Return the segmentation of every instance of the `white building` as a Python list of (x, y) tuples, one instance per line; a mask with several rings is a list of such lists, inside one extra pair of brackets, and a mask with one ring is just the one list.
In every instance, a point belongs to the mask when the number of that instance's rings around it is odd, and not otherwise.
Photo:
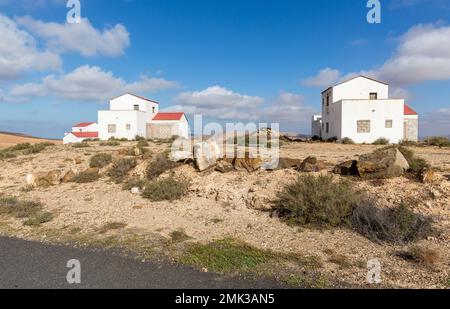
[(66, 144), (80, 143), (87, 139), (95, 139), (99, 137), (98, 130), (98, 124), (93, 122), (85, 122), (76, 125), (72, 127), (72, 132), (68, 133), (65, 133), (65, 135), (63, 139), (63, 143)]
[(322, 116), (320, 115), (314, 115), (312, 118), (312, 130), (311, 128), (312, 136), (314, 137), (316, 136), (321, 137), (322, 120)]
[(99, 136), (101, 140), (107, 140), (112, 137), (120, 139), (124, 138), (132, 140), (137, 136), (148, 138), (169, 138), (176, 136), (187, 138), (189, 137), (189, 127), (187, 119), (184, 113), (159, 113), (159, 103), (151, 100), (131, 94), (126, 94), (110, 100), (110, 109), (106, 111), (98, 111), (99, 131)]
[[(418, 141), (418, 115), (410, 108), (405, 103), (403, 99), (389, 99), (389, 85), (385, 83), (363, 76), (359, 76), (329, 88), (322, 92), (322, 111), (321, 136), (324, 140), (335, 137), (341, 139), (346, 137), (350, 138), (357, 143), (372, 143), (379, 138), (386, 138), (392, 143), (397, 143), (403, 140)], [(317, 118), (312, 121), (317, 123)]]

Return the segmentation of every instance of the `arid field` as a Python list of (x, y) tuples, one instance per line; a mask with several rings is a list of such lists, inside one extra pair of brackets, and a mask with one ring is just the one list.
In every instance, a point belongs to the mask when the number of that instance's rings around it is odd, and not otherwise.
[[(377, 259), (381, 262), (382, 288), (450, 288), (450, 148), (426, 147), (410, 147), (418, 157), (426, 160), (436, 171), (436, 180), (432, 183), (425, 183), (408, 176), (387, 179), (363, 180), (357, 177), (332, 175), (334, 165), (384, 147), (369, 145), (346, 145), (327, 143), (284, 143), (281, 148), (281, 157), (302, 160), (312, 155), (325, 162), (326, 169), (313, 175), (331, 175), (336, 181), (345, 180), (356, 190), (361, 190), (373, 199), (378, 208), (389, 208), (403, 204), (415, 213), (432, 218), (435, 231), (417, 241), (406, 243), (395, 243), (372, 240), (349, 228), (325, 228), (288, 224), (271, 211), (280, 191), (304, 173), (289, 168), (272, 171), (235, 171), (221, 173), (212, 169), (199, 173), (192, 164), (180, 164), (161, 175), (158, 179), (163, 179), (173, 172), (177, 179), (184, 179), (188, 185), (187, 192), (180, 199), (156, 202), (123, 188), (128, 179), (145, 179), (148, 165), (158, 155), (169, 149), (170, 143), (150, 141), (144, 153), (131, 154), (128, 150), (138, 143), (122, 141), (115, 143), (90, 142), (86, 145), (50, 145), (38, 153), (22, 154), (0, 160), (0, 198), (16, 197), (18, 201), (32, 201), (41, 204), (40, 214), (46, 213), (47, 219), (36, 222), (34, 217), (26, 221), (27, 214), (15, 215), (11, 212), (0, 212), (0, 230), (2, 234), (41, 241), (58, 242), (84, 246), (121, 248), (134, 253), (141, 258), (169, 258), (177, 262), (191, 264), (203, 271), (273, 276), (291, 285), (323, 288), (348, 286), (365, 288), (380, 287), (367, 285), (368, 260)], [(89, 168), (91, 158), (97, 154), (110, 154), (114, 163), (125, 157), (133, 157), (137, 163), (123, 179), (114, 182), (110, 173), (111, 165), (109, 161), (100, 169), (98, 178), (32, 187), (26, 183), (27, 175), (59, 170), (61, 176), (70, 170), (81, 172)], [(229, 257), (230, 261), (219, 260), (224, 256)]]

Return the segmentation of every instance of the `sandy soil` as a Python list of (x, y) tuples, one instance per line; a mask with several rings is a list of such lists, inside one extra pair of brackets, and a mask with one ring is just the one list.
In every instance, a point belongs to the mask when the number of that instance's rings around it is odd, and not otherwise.
[[(182, 229), (195, 241), (204, 243), (230, 236), (237, 238), (254, 246), (284, 252), (293, 252), (320, 257), (324, 262), (323, 273), (351, 284), (365, 285), (367, 270), (365, 266), (370, 259), (376, 258), (382, 263), (382, 279), (385, 287), (413, 288), (445, 288), (450, 276), (450, 150), (428, 147), (414, 149), (419, 156), (426, 159), (440, 170), (441, 181), (433, 185), (426, 185), (403, 177), (377, 182), (355, 181), (355, 185), (376, 196), (381, 206), (389, 206), (403, 202), (414, 206), (415, 211), (432, 216), (442, 233), (439, 237), (424, 240), (419, 244), (437, 250), (441, 256), (440, 261), (435, 268), (430, 268), (407, 261), (395, 255), (409, 247), (375, 243), (349, 230), (320, 231), (289, 226), (260, 209), (270, 208), (270, 202), (283, 185), (296, 178), (299, 172), (291, 170), (282, 170), (273, 172), (261, 171), (251, 174), (240, 172), (221, 174), (214, 171), (196, 172), (193, 167), (187, 165), (176, 168), (176, 173), (191, 179), (192, 185), (188, 196), (179, 201), (154, 203), (122, 190), (120, 185), (112, 184), (106, 176), (92, 184), (63, 184), (45, 189), (39, 188), (29, 192), (22, 191), (27, 173), (74, 168), (81, 170), (87, 168), (90, 156), (99, 152), (110, 152), (116, 155), (119, 147), (102, 147), (96, 146), (80, 149), (59, 145), (37, 155), (0, 161), (0, 193), (43, 202), (47, 210), (57, 214), (54, 220), (46, 224), (46, 228), (60, 230), (68, 227), (78, 227), (85, 231), (94, 231), (108, 222), (125, 222), (128, 230), (143, 235), (157, 234), (168, 238), (172, 231)], [(337, 163), (374, 150), (377, 146), (324, 144), (302, 144), (283, 145), (281, 152), (282, 157), (303, 159), (311, 155), (326, 161), (330, 167)], [(351, 267), (341, 267), (329, 261), (328, 249), (348, 258)], [(20, 230), (19, 236), (25, 236), (30, 228), (22, 226), (20, 221), (9, 220), (9, 225)], [(153, 153), (161, 152), (168, 146), (151, 144), (150, 148)], [(77, 165), (73, 159), (82, 158), (82, 163)], [(124, 142), (121, 147), (126, 147), (133, 144)]]
[(62, 141), (58, 140), (41, 139), (41, 138), (32, 137), (18, 134), (0, 133), (0, 149), (2, 148), (6, 148), (22, 143), (28, 143), (33, 144), (45, 142), (50, 142), (56, 144), (62, 144)]

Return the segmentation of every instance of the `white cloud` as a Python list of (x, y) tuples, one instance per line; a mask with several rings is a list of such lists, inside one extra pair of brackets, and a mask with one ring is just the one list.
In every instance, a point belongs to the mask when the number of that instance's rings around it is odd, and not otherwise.
[(324, 68), (326, 69), (321, 70), (316, 76), (308, 78), (302, 81), (302, 84), (306, 86), (313, 87), (328, 87), (332, 85), (336, 82), (338, 81), (341, 76), (341, 73), (337, 70), (329, 68)]
[(341, 75), (338, 70), (327, 68), (319, 72), (317, 76), (306, 79), (303, 84), (309, 86), (320, 86), (325, 87), (359, 74), (365, 75), (388, 82), (395, 87), (403, 87), (409, 85), (427, 81), (441, 81), (450, 79), (450, 26), (443, 26), (436, 24), (420, 24), (413, 27), (399, 38), (399, 43), (393, 55), (381, 66), (372, 70), (351, 73), (345, 76)]
[(0, 79), (11, 79), (16, 78), (28, 71), (58, 70), (61, 66), (62, 61), (56, 53), (45, 50), (39, 50), (36, 40), (28, 33), (20, 29), (16, 23), (8, 17), (0, 14)]
[(93, 27), (88, 19), (83, 18), (79, 24), (47, 22), (39, 21), (28, 16), (17, 18), (17, 23), (38, 37), (46, 40), (49, 49), (58, 53), (65, 52), (77, 52), (84, 56), (90, 57), (99, 55), (103, 55), (112, 57), (122, 55), (124, 51), (130, 44), (129, 34), (126, 28), (122, 25), (118, 24), (113, 27), (100, 30)]
[(297, 130), (308, 130), (310, 123), (310, 118), (316, 111), (305, 104), (305, 98), (301, 95), (285, 92), (281, 92), (279, 96), (267, 104), (263, 98), (256, 96), (251, 96), (237, 93), (220, 86), (213, 86), (201, 91), (189, 92), (183, 93), (176, 97), (175, 101), (177, 105), (167, 108), (168, 111), (183, 111), (189, 114), (199, 114), (205, 117), (211, 117), (220, 120), (226, 120), (234, 122), (257, 122), (280, 123), (282, 129)]
[(176, 97), (175, 102), (178, 106), (177, 107), (182, 109), (187, 112), (192, 112), (219, 119), (235, 119), (240, 120), (255, 119), (251, 113), (254, 110), (264, 102), (264, 99), (256, 96), (250, 96), (237, 93), (220, 86), (213, 86), (201, 91), (187, 92), (182, 93)]
[(50, 75), (44, 78), (41, 83), (30, 83), (13, 87), (8, 95), (17, 100), (26, 100), (31, 97), (40, 96), (52, 96), (64, 99), (82, 101), (92, 101), (99, 102), (106, 101), (112, 97), (126, 92), (147, 93), (176, 88), (179, 83), (159, 78), (151, 78), (147, 76), (141, 76), (139, 80), (129, 83), (122, 79), (114, 76), (112, 72), (107, 72), (98, 67), (85, 65), (80, 67), (69, 73), (61, 76)]

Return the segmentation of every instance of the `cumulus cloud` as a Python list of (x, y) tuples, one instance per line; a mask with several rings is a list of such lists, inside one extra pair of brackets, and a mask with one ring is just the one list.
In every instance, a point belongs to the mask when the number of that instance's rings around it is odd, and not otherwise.
[(113, 73), (105, 71), (98, 67), (85, 65), (80, 67), (69, 73), (60, 76), (50, 75), (42, 79), (42, 83), (29, 83), (13, 87), (10, 91), (9, 96), (19, 100), (26, 100), (31, 97), (38, 96), (52, 96), (63, 99), (81, 101), (92, 101), (99, 102), (106, 101), (112, 97), (126, 92), (147, 93), (176, 88), (179, 84), (174, 81), (170, 81), (160, 78), (153, 78), (146, 76), (141, 76), (139, 80), (129, 83), (121, 78), (115, 77)]
[(28, 71), (58, 70), (61, 67), (62, 61), (56, 53), (46, 50), (40, 50), (36, 41), (28, 32), (24, 31), (18, 27), (17, 23), (8, 17), (0, 14), (0, 79), (11, 79), (16, 78)]
[(287, 92), (281, 92), (279, 96), (269, 102), (260, 97), (241, 94), (220, 86), (213, 86), (201, 91), (189, 92), (183, 93), (176, 97), (175, 102), (178, 104), (165, 109), (168, 111), (183, 111), (189, 114), (199, 114), (205, 117), (211, 117), (220, 120), (225, 120), (235, 122), (256, 122), (281, 123), (282, 129), (297, 130), (308, 130), (310, 123), (310, 118), (316, 111), (305, 104), (305, 97), (301, 95)]
[(316, 76), (305, 79), (302, 82), (303, 85), (311, 87), (327, 87), (333, 84), (341, 78), (341, 74), (339, 70), (337, 70), (329, 68), (324, 68), (326, 69), (321, 70)]
[(344, 80), (349, 77), (361, 74), (381, 80), (385, 81), (396, 87), (402, 87), (426, 81), (441, 81), (450, 79), (450, 39), (450, 26), (445, 26), (437, 24), (420, 24), (413, 27), (398, 39), (398, 46), (392, 56), (379, 67), (372, 70), (351, 73), (343, 77), (338, 70), (327, 68), (319, 72), (317, 76), (306, 79), (303, 84), (309, 86), (330, 86), (336, 82)]
[(130, 44), (130, 38), (127, 30), (123, 25), (118, 24), (110, 28), (99, 30), (93, 27), (87, 18), (82, 18), (81, 23), (77, 24), (46, 22), (36, 20), (28, 16), (26, 17), (20, 17), (16, 19), (17, 23), (26, 29), (34, 35), (45, 40), (49, 49), (58, 53), (67, 52), (77, 52), (84, 56), (89, 57), (101, 55), (112, 57), (122, 55), (124, 51)]

